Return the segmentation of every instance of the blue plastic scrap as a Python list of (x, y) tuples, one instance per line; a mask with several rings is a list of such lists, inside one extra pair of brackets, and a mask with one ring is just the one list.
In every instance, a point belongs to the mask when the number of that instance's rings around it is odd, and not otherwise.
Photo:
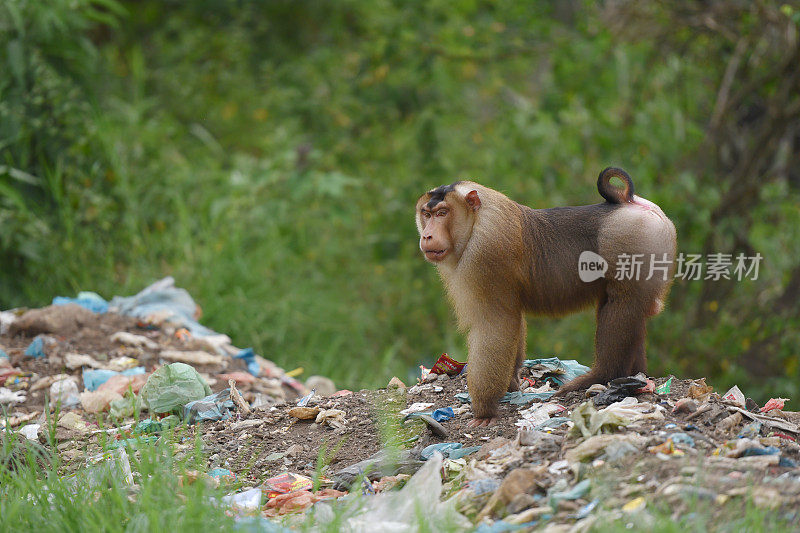
[(418, 418), (424, 415), (430, 416), (432, 418), (437, 422), (440, 422), (452, 419), (455, 415), (452, 407), (445, 407), (430, 411), (418, 412), (410, 413), (404, 417), (404, 420), (414, 418)]
[(501, 481), (495, 478), (481, 478), (467, 483), (467, 487), (472, 491), (475, 496), (479, 496), (483, 494), (488, 494), (493, 493), (500, 487)]
[(95, 313), (107, 313), (109, 306), (108, 302), (96, 293), (88, 291), (81, 291), (76, 298), (57, 296), (53, 299), (52, 304), (57, 306), (71, 304), (77, 304)]
[(176, 287), (174, 278), (169, 276), (152, 284), (134, 296), (127, 297), (115, 296), (110, 303), (110, 308), (120, 314), (141, 318), (145, 318), (158, 311), (166, 311), (170, 313), (169, 321), (174, 325), (188, 329), (196, 337), (215, 335), (214, 331), (202, 325), (194, 318), (197, 306), (187, 291)]
[(747, 457), (750, 456), (773, 455), (777, 455), (780, 454), (780, 449), (776, 447), (772, 446), (767, 446), (769, 447), (759, 448), (753, 447), (745, 449), (741, 456)]
[(436, 451), (440, 452), (444, 456), (451, 459), (458, 459), (476, 452), (482, 447), (479, 446), (463, 448), (461, 443), (455, 442), (451, 442), (449, 443), (439, 443), (430, 445), (423, 449), (420, 455), (420, 459), (424, 460), (428, 460)]
[(595, 508), (599, 503), (600, 500), (596, 498), (584, 506), (579, 510), (575, 513), (568, 516), (568, 518), (579, 520), (587, 517)]
[(141, 366), (123, 370), (125, 371), (120, 372), (104, 369), (88, 369), (84, 370), (82, 376), (85, 390), (91, 391), (95, 391), (112, 377), (117, 375), (132, 376), (146, 373), (146, 368)]
[(9, 359), (9, 357), (4, 350), (0, 349), (0, 359)]
[(553, 417), (533, 427), (533, 431), (539, 431), (547, 429), (554, 429), (559, 427), (565, 424), (571, 420), (567, 417)]
[(44, 350), (44, 340), (40, 334), (34, 338), (34, 339), (26, 349), (24, 353), (27, 356), (38, 358), (46, 357), (46, 354)]
[(543, 367), (546, 371), (543, 377), (546, 380), (551, 381), (558, 386), (560, 386), (569, 381), (588, 372), (590, 368), (581, 364), (575, 360), (561, 360), (555, 356), (550, 358), (531, 359), (523, 361), (523, 366), (528, 367)]
[(239, 351), (239, 353), (233, 356), (236, 359), (242, 359), (246, 364), (248, 372), (254, 376), (258, 376), (260, 372), (260, 367), (258, 363), (255, 358), (255, 354), (253, 348), (246, 348)]
[(672, 440), (675, 444), (683, 444), (693, 448), (695, 446), (695, 442), (693, 438), (689, 435), (685, 433), (679, 432), (669, 434), (668, 438)]
[(574, 486), (570, 489), (562, 491), (555, 491), (551, 488), (548, 494), (549, 504), (553, 509), (557, 509), (561, 501), (566, 500), (576, 500), (586, 495), (589, 491), (591, 484), (590, 479), (585, 479)]
[(214, 421), (225, 420), (230, 417), (235, 408), (233, 401), (230, 398), (230, 387), (217, 393), (208, 396), (199, 400), (192, 401), (185, 405), (184, 410), (184, 419), (190, 424), (202, 421)]
[(452, 419), (455, 415), (452, 407), (445, 407), (443, 408), (439, 408), (432, 411), (431, 416), (435, 421), (440, 422)]

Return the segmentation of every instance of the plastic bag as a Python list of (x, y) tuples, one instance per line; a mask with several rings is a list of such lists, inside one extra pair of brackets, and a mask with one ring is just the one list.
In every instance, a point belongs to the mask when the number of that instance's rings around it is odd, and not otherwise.
[(141, 397), (153, 413), (165, 413), (182, 408), (190, 402), (204, 398), (211, 394), (211, 389), (205, 381), (193, 367), (183, 363), (173, 363), (157, 369), (148, 379), (141, 392)]
[[(362, 500), (363, 506), (342, 524), (337, 527), (342, 530), (355, 531), (417, 531), (422, 519), (430, 531), (453, 530), (468, 530), (473, 528), (472, 524), (455, 509), (456, 498), (440, 503), (442, 489), (441, 472), (444, 457), (439, 453), (435, 453), (414, 475), (401, 490), (383, 492)], [(321, 513), (314, 516), (324, 528), (328, 519), (337, 519), (333, 515), (325, 516)]]
[(184, 407), (183, 415), (185, 420), (190, 424), (202, 421), (213, 421), (224, 420), (230, 417), (235, 408), (234, 404), (230, 397), (230, 387), (219, 392), (200, 399), (187, 403)]
[(53, 383), (50, 387), (50, 401), (55, 404), (60, 402), (62, 408), (67, 408), (75, 406), (80, 403), (78, 388), (76, 384), (73, 380), (68, 378)]

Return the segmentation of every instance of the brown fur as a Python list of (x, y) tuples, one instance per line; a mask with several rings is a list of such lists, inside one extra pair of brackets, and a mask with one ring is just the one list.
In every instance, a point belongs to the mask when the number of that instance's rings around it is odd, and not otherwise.
[[(432, 190), (418, 199), (416, 223), (420, 234), (420, 247), (428, 260), (436, 264), (461, 326), (467, 333), (469, 360), (467, 381), (477, 422), (486, 422), (496, 415), (498, 401), (506, 391), (519, 388), (517, 371), (525, 356), (526, 330), (525, 313), (559, 316), (597, 305), (597, 325), (594, 363), (591, 372), (563, 386), (561, 393), (646, 370), (645, 342), (647, 318), (661, 311), (670, 286), (676, 243), (674, 226), (656, 205), (633, 194), (633, 181), (620, 169), (606, 169), (600, 176), (597, 186), (608, 202), (593, 205), (535, 210), (516, 203), (500, 193), (473, 182), (462, 182)], [(601, 255), (610, 265), (604, 277), (591, 282), (582, 282), (578, 274), (578, 256), (587, 249)], [(644, 254), (641, 279), (615, 280), (618, 254)], [(665, 255), (670, 264), (666, 281), (660, 272), (647, 281), (651, 254)], [(615, 191), (607, 182), (613, 176), (627, 178), (625, 192)]]

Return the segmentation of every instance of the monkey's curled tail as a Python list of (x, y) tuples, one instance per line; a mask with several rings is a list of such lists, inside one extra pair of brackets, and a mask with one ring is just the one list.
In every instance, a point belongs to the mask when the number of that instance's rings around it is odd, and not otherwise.
[[(608, 167), (601, 172), (598, 178), (597, 185), (599, 193), (607, 202), (618, 204), (626, 202), (633, 202), (634, 196), (634, 186), (631, 178), (624, 170), (614, 167)], [(621, 189), (610, 184), (610, 179), (614, 177), (619, 178), (626, 183), (626, 189)]]

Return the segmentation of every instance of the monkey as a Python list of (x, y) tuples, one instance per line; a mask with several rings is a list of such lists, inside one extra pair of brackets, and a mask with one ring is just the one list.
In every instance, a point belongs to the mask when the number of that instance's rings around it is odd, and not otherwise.
[[(470, 427), (491, 425), (496, 419), (498, 403), (505, 392), (519, 390), (518, 371), (526, 355), (526, 313), (555, 317), (597, 306), (594, 359), (591, 371), (561, 386), (558, 395), (646, 370), (646, 320), (662, 311), (673, 277), (677, 230), (658, 205), (634, 194), (633, 179), (622, 169), (611, 167), (602, 170), (596, 183), (604, 203), (589, 205), (535, 209), (517, 203), (500, 192), (471, 181), (459, 181), (427, 191), (416, 202), (416, 225), (420, 236), (419, 247), (426, 260), (435, 265), (454, 309), (460, 329), (466, 332), (468, 353), (467, 384), (472, 400), (474, 418), (470, 422)], [(592, 279), (583, 280), (578, 267), (598, 268)], [(624, 189), (609, 183), (614, 176), (624, 183)], [(594, 262), (584, 260), (588, 253)]]

